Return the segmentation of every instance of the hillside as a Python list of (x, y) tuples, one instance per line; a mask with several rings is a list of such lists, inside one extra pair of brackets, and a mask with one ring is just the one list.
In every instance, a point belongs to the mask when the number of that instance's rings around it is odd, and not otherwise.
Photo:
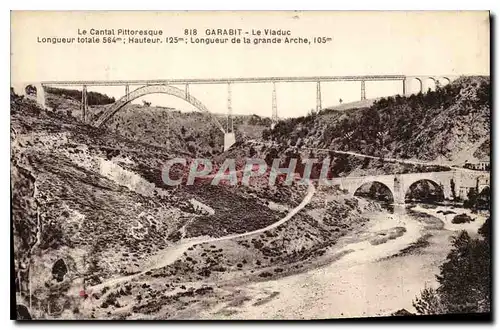
[[(112, 131), (131, 139), (151, 144), (164, 146), (174, 150), (184, 150), (197, 157), (209, 157), (221, 153), (223, 149), (224, 139), (223, 134), (208, 115), (198, 112), (192, 112), (188, 113), (160, 107), (147, 107), (131, 104), (114, 116), (106, 126)], [(241, 141), (250, 138), (259, 138), (265, 127), (270, 125), (270, 119), (253, 118), (249, 116), (234, 116), (233, 123), (237, 139)], [(226, 116), (214, 115), (224, 128), (226, 125)]]
[(376, 156), (404, 159), (416, 159), (428, 161), (439, 161), (449, 164), (459, 164), (467, 160), (472, 161), (476, 158), (487, 156), (489, 143), (490, 125), (490, 77), (462, 77), (435, 91), (404, 97), (399, 96), (379, 99), (368, 107), (343, 111), (335, 110), (324, 110), (317, 114), (280, 122), (272, 131), (267, 130), (263, 132), (264, 139), (285, 146), (322, 148), (351, 151)]
[[(237, 284), (274, 279), (330, 263), (351, 250), (340, 252), (334, 248), (341, 239), (355, 240), (369, 223), (367, 213), (383, 211), (379, 204), (350, 196), (338, 187), (315, 187), (311, 185), (269, 185), (263, 177), (250, 186), (211, 185), (209, 180), (198, 180), (195, 185), (166, 186), (162, 180), (162, 167), (167, 160), (177, 157), (209, 157), (218, 165), (228, 158), (235, 158), (239, 166), (246, 157), (261, 158), (269, 164), (278, 157), (284, 166), (292, 159), (331, 158), (330, 174), (337, 176), (448, 170), (446, 166), (428, 166), (394, 163), (383, 158), (390, 157), (456, 161), (461, 152), (480, 158), (489, 155), (489, 104), (485, 94), (489, 88), (489, 80), (481, 77), (463, 78), (435, 92), (403, 98), (380, 99), (370, 107), (345, 111), (323, 111), (317, 115), (283, 121), (272, 131), (266, 130), (268, 119), (251, 116), (235, 118), (239, 140), (234, 147), (221, 154), (218, 129), (202, 114), (178, 112), (172, 109), (131, 105), (115, 117), (106, 128), (99, 129), (80, 122), (77, 94), (48, 93), (50, 110), (43, 110), (31, 100), (11, 94), (11, 121), (12, 217), (17, 301), (34, 306), (30, 312), (36, 318), (156, 319), (189, 317), (222, 301), (238, 304)], [(391, 223), (389, 227), (367, 233), (371, 245), (381, 244), (375, 238), (393, 239), (402, 235), (406, 229)], [(348, 150), (378, 156), (372, 159), (340, 154), (316, 148)], [(92, 117), (103, 110), (104, 104), (91, 106)], [(108, 103), (110, 98), (97, 95), (96, 103)], [(195, 206), (201, 203), (213, 212), (205, 212)], [(299, 175), (303, 169), (300, 164), (296, 169)]]
[(305, 167), (303, 161), (310, 159), (315, 159), (314, 165), (311, 174), (311, 178), (317, 179), (321, 169), (323, 160), (327, 158), (331, 161), (328, 170), (328, 178), (334, 177), (357, 176), (413, 173), (420, 172), (426, 172), (447, 171), (451, 169), (447, 166), (437, 165), (423, 165), (400, 163), (384, 159), (384, 157), (378, 157), (374, 159), (360, 157), (353, 155), (342, 154), (332, 151), (317, 149), (313, 147), (300, 146), (280, 145), (276, 143), (268, 143), (261, 141), (249, 141), (238, 143), (231, 149), (215, 157), (214, 160), (221, 164), (226, 159), (236, 159), (239, 164), (243, 163), (247, 157), (254, 158), (263, 159), (270, 168), (274, 159), (280, 159), (280, 167), (286, 167), (289, 163), (291, 159), (297, 159), (297, 164), (295, 168), (295, 172), (302, 176)]
[[(361, 213), (364, 206), (336, 189), (317, 193), (311, 202), (316, 209), (306, 208), (285, 226), (256, 233), (241, 239), (195, 245), (171, 264), (161, 264), (185, 239), (194, 237), (207, 239), (259, 230), (275, 223), (300, 203), (306, 194), (306, 186), (268, 187), (265, 182), (249, 187), (214, 186), (203, 182), (192, 186), (167, 187), (161, 181), (161, 167), (167, 159), (185, 156), (184, 152), (132, 140), (107, 130), (101, 130), (84, 124), (63, 112), (40, 109), (35, 102), (15, 95), (11, 96), (11, 117), (12, 219), (16, 276), (17, 301), (28, 306), (31, 292), (32, 316), (36, 318), (135, 318), (164, 317), (147, 306), (161, 307), (164, 299), (176, 299), (167, 307), (170, 313), (178, 313), (204, 295), (225, 295), (213, 285), (221, 279), (253, 277), (261, 278), (279, 276), (284, 272), (297, 271), (320, 256), (341, 237), (366, 222)], [(213, 208), (214, 214), (203, 213), (193, 207), (192, 199)], [(292, 239), (296, 241), (292, 249), (278, 243)], [(324, 202), (327, 197), (339, 199), (328, 206)], [(126, 280), (115, 285), (113, 281), (122, 278)]]
[[(208, 157), (221, 153), (223, 149), (223, 134), (208, 115), (198, 112), (182, 112), (172, 108), (143, 105), (133, 103), (127, 105), (110, 119), (106, 125), (106, 129), (129, 139), (167, 149), (181, 151), (199, 157)], [(80, 119), (82, 114), (80, 107), (81, 91), (49, 88), (45, 90), (48, 107), (58, 113)], [(233, 124), (237, 139), (241, 141), (251, 139), (260, 138), (263, 130), (271, 125), (270, 118), (260, 117), (256, 115), (233, 115)], [(89, 119), (94, 120), (113, 99), (105, 95), (95, 93), (91, 95), (93, 103), (89, 101)], [(226, 115), (212, 114), (224, 128), (226, 125)]]

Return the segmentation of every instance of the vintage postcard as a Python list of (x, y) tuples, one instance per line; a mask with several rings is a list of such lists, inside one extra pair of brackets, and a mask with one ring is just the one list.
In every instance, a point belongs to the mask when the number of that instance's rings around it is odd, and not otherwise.
[(380, 317), (425, 319), (429, 315), (483, 319), (490, 317), (491, 286), (490, 225), (490, 13), (486, 11), (396, 12), (276, 11), (245, 12), (15, 11), (11, 12), (11, 85), (10, 96), (11, 140), (12, 318), (23, 320), (301, 320)]

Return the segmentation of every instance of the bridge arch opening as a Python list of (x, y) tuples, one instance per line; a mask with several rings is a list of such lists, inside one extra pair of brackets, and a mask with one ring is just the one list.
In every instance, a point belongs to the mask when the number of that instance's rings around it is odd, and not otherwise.
[(406, 192), (405, 197), (405, 202), (437, 203), (445, 200), (444, 192), (444, 188), (436, 182), (432, 180), (426, 179), (422, 179), (414, 182), (410, 185)]
[(38, 92), (37, 88), (33, 85), (32, 84), (28, 84), (25, 88), (25, 94), (28, 96), (36, 97), (37, 96)]
[(429, 91), (435, 91), (438, 85), (438, 81), (436, 78), (432, 77), (427, 77), (422, 80), (423, 86), (423, 88), (422, 93), (426, 93)]
[(14, 82), (13, 85), (14, 91), (16, 94), (25, 96), (32, 100), (36, 101), (40, 106), (45, 107), (45, 95), (44, 87), (38, 82)]
[(446, 77), (438, 77), (437, 80), (437, 84), (439, 87), (443, 87), (451, 83), (451, 82), (450, 78)]
[(424, 92), (423, 80), (421, 78), (417, 77), (408, 77), (406, 81), (407, 94), (411, 95), (412, 94), (417, 94), (420, 92)]
[(95, 123), (95, 127), (100, 127), (106, 124), (114, 115), (128, 104), (135, 100), (147, 95), (154, 94), (165, 94), (173, 96), (183, 100), (192, 105), (196, 109), (202, 113), (207, 115), (218, 128), (224, 133), (226, 133), (222, 125), (212, 113), (208, 109), (205, 105), (189, 93), (189, 90), (185, 90), (169, 85), (149, 85), (140, 87), (127, 94), (108, 107), (97, 119)]
[(480, 194), (481, 195), (489, 195), (490, 193), (490, 188), (489, 186), (485, 186), (485, 187), (481, 189)]
[(390, 204), (394, 203), (394, 195), (392, 191), (388, 186), (381, 182), (377, 181), (371, 181), (364, 183), (356, 189), (353, 195), (358, 197), (362, 197), (364, 198), (381, 202), (384, 204)]

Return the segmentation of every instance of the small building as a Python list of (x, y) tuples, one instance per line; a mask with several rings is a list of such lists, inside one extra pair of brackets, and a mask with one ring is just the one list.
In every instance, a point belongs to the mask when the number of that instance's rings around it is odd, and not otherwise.
[(481, 171), (490, 171), (490, 159), (488, 158), (484, 158), (474, 163), (470, 163), (467, 161), (465, 162), (464, 167), (465, 168)]

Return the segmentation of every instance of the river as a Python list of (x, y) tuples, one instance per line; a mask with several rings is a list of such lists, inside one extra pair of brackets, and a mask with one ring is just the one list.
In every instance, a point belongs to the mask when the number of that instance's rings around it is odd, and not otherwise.
[[(444, 222), (444, 228), (437, 229), (419, 220), (418, 216), (410, 214), (403, 208), (397, 209), (396, 214), (380, 213), (370, 216), (370, 224), (366, 230), (372, 233), (385, 229), (401, 226), (407, 229), (402, 236), (374, 246), (367, 240), (351, 243), (338, 243), (335, 252), (352, 251), (340, 259), (326, 266), (310, 270), (306, 272), (270, 281), (249, 284), (240, 289), (257, 294), (273, 292), (274, 298), (263, 304), (246, 304), (229, 318), (248, 319), (322, 319), (329, 318), (386, 316), (403, 308), (411, 312), (416, 312), (411, 303), (425, 286), (437, 286), (435, 275), (439, 273), (439, 267), (444, 261), (451, 248), (451, 238), (460, 230), (464, 229), (473, 233), (484, 223), (485, 217), (474, 215), (476, 222), (460, 225), (451, 224), (452, 215), (445, 216), (436, 211), (450, 209), (443, 206), (433, 209), (417, 206), (413, 209), (430, 214)], [(429, 242), (401, 256), (394, 256), (415, 242), (421, 238)], [(221, 316), (209, 311), (201, 317), (212, 318)], [(452, 209), (457, 213), (470, 213), (462, 209)], [(356, 237), (346, 237), (343, 241), (348, 242)]]

